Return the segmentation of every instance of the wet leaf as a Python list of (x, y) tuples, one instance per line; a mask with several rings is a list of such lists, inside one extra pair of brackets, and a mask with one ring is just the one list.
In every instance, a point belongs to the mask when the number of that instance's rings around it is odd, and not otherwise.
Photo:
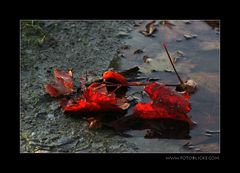
[(106, 71), (105, 73), (104, 71), (103, 77), (104, 81), (110, 81), (108, 80), (112, 81), (113, 80), (118, 82), (118, 83), (126, 86), (128, 84), (127, 80), (124, 76), (117, 72), (111, 71)]
[(65, 111), (84, 113), (99, 112), (120, 112), (128, 108), (129, 106), (127, 99), (121, 98), (117, 98), (115, 94), (114, 93), (110, 93), (107, 91), (106, 84), (97, 83), (93, 83), (85, 90), (83, 94), (84, 98), (82, 98), (73, 103), (69, 101), (64, 108)]
[(61, 82), (51, 82), (51, 83), (44, 85), (45, 90), (50, 96), (55, 97), (56, 97), (69, 94), (73, 92), (73, 90), (74, 89), (65, 87), (63, 83)]
[(169, 60), (166, 55), (165, 53), (161, 53), (156, 56), (157, 57), (149, 58), (148, 56), (144, 56), (143, 61), (145, 62), (141, 65), (139, 65), (140, 72), (145, 73), (151, 73), (153, 71), (166, 71), (164, 70), (169, 69), (169, 71), (174, 71), (169, 62)]
[(59, 71), (58, 69), (54, 69), (54, 73), (55, 81), (58, 81), (63, 83), (65, 87), (72, 88), (73, 88), (73, 81), (72, 77), (73, 77), (72, 71), (68, 71), (68, 73), (67, 73), (63, 71)]
[(164, 21), (160, 21), (160, 24), (165, 27), (169, 27), (167, 28), (172, 29), (173, 25), (174, 26), (176, 25), (167, 20), (162, 20)]
[(145, 26), (146, 30), (144, 31), (140, 31), (140, 33), (141, 33), (145, 36), (152, 36), (153, 33), (157, 30), (155, 25), (155, 21), (152, 21), (150, 22)]
[(70, 71), (67, 73), (63, 71), (60, 71), (56, 69), (54, 69), (54, 73), (55, 81), (45, 85), (44, 86), (46, 92), (53, 97), (57, 97), (63, 95), (67, 95), (73, 92), (73, 85), (72, 72)]
[(152, 102), (146, 103), (138, 103), (135, 107), (133, 111), (135, 116), (145, 119), (156, 119), (167, 118), (185, 121), (189, 122), (190, 127), (192, 124), (190, 119), (186, 113), (188, 113), (191, 109), (191, 107), (189, 101), (182, 96), (182, 95), (160, 83), (156, 83), (154, 82), (146, 85), (144, 90), (149, 96), (152, 100)]

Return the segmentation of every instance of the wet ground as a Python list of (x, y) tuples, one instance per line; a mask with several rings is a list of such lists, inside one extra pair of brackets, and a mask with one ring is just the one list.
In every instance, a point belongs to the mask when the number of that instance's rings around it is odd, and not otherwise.
[[(146, 24), (151, 21), (136, 21), (135, 28), (131, 33), (131, 38), (124, 41), (126, 45), (121, 52), (121, 58), (116, 61), (118, 63), (112, 63), (111, 66), (116, 69), (123, 70), (137, 65), (144, 74), (140, 75), (145, 77), (159, 79), (158, 81), (169, 84), (174, 84), (179, 83), (175, 73), (174, 73), (169, 61), (166, 53), (162, 47), (162, 42), (166, 43), (171, 55), (176, 58), (175, 64), (176, 68), (183, 80), (192, 79), (198, 83), (198, 89), (196, 93), (192, 95), (190, 101), (192, 105), (192, 109), (189, 114), (193, 120), (197, 122), (197, 126), (190, 133), (191, 139), (189, 140), (146, 139), (143, 140), (144, 132), (140, 131), (133, 131), (129, 133), (136, 137), (127, 140), (134, 143), (139, 147), (139, 152), (220, 152), (220, 146), (219, 142), (220, 136), (220, 114), (219, 110), (220, 100), (220, 71), (219, 67), (220, 63), (220, 44), (219, 27), (214, 27), (203, 21), (168, 21), (172, 24), (170, 28), (159, 21), (156, 21), (157, 30), (152, 37), (146, 37), (138, 31), (144, 30)], [(189, 39), (184, 37), (185, 34), (195, 36)], [(141, 49), (143, 51), (135, 54), (134, 53), (137, 49)], [(213, 130), (217, 132), (209, 134), (208, 130)], [(144, 56), (148, 57), (148, 62), (144, 61)], [(183, 147), (186, 143), (187, 145)]]
[[(202, 21), (170, 21), (174, 26), (168, 27), (156, 21), (157, 30), (152, 37), (146, 37), (138, 31), (143, 30), (149, 21), (42, 21), (38, 23), (21, 23), (21, 77), (21, 84), (20, 141), (20, 151), (33, 153), (50, 152), (165, 152), (219, 152), (220, 124), (219, 100), (220, 88), (220, 42), (219, 30)], [(190, 132), (191, 140), (147, 139), (143, 138), (145, 131), (128, 131), (133, 137), (127, 138), (116, 135), (113, 131), (105, 129), (99, 130), (88, 130), (86, 121), (65, 117), (58, 108), (58, 100), (52, 99), (43, 91), (43, 84), (53, 79), (53, 68), (65, 70), (73, 68), (75, 77), (81, 76), (87, 70), (99, 75), (109, 67), (119, 71), (139, 66), (143, 77), (158, 78), (161, 83), (176, 84), (178, 80), (169, 63), (166, 55), (161, 45), (162, 40), (166, 43), (171, 55), (180, 50), (180, 54), (176, 54), (176, 67), (181, 77), (185, 80), (191, 78), (199, 84), (199, 90), (191, 97), (192, 109), (189, 115), (199, 124)], [(186, 39), (184, 34), (197, 34), (196, 38)], [(143, 56), (149, 56), (149, 63), (144, 63)], [(142, 88), (132, 87), (129, 92), (134, 92)], [(144, 52), (133, 54), (136, 49), (140, 49)], [(206, 133), (206, 129), (217, 131)]]

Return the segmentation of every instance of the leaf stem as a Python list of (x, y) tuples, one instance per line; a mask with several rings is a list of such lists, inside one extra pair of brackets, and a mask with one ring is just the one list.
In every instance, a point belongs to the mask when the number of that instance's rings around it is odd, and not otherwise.
[(162, 43), (163, 46), (167, 54), (173, 68), (181, 84), (185, 84), (184, 83), (177, 72), (171, 58), (168, 51), (166, 46), (165, 43)]

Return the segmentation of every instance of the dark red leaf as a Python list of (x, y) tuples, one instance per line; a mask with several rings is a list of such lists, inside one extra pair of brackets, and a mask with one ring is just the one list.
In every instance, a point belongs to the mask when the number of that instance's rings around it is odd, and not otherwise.
[(186, 113), (188, 113), (191, 109), (189, 101), (182, 95), (171, 89), (163, 84), (154, 82), (146, 85), (144, 90), (149, 96), (153, 101), (149, 103), (138, 103), (135, 107), (133, 111), (134, 115), (140, 118), (145, 119), (156, 119), (167, 118), (186, 121), (189, 122), (190, 126), (192, 125), (191, 121)]
[(112, 71), (106, 71), (103, 75), (103, 79), (106, 81), (110, 79), (113, 79), (117, 81), (124, 86), (127, 86), (128, 83), (126, 78), (122, 75), (119, 73)]
[(154, 104), (158, 104), (163, 105), (170, 111), (172, 110), (183, 113), (188, 113), (191, 109), (190, 102), (184, 97), (179, 93), (164, 85), (164, 84), (154, 82), (146, 85), (144, 91), (145, 89), (145, 91), (153, 101)]
[(65, 106), (64, 109), (65, 111), (69, 111), (88, 112), (105, 112), (118, 111), (116, 112), (122, 111), (128, 108), (129, 106), (129, 102), (128, 104), (127, 99), (121, 98), (116, 98), (114, 93), (108, 93), (106, 88), (106, 84), (94, 83), (93, 83), (85, 90), (83, 94), (84, 98), (80, 99), (74, 104), (70, 103)]

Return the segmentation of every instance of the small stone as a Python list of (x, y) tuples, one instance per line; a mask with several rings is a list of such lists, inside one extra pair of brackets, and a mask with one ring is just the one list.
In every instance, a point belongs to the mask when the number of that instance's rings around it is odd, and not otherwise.
[(188, 149), (194, 149), (195, 147), (196, 146), (190, 145), (189, 144)]
[(163, 71), (167, 72), (172, 73), (173, 71), (169, 69), (166, 69)]
[(195, 81), (191, 80), (187, 80), (185, 83), (186, 89), (189, 93), (193, 93), (196, 92), (197, 88), (197, 83)]
[(34, 153), (50, 153), (50, 151), (44, 150), (38, 150)]
[(153, 60), (152, 59), (145, 55), (143, 58), (144, 62), (145, 63), (149, 63)]
[(199, 148), (195, 148), (194, 151), (198, 152), (202, 149)]
[(199, 36), (196, 34), (191, 34), (192, 38), (195, 38)]
[(129, 49), (130, 46), (128, 45), (124, 45), (120, 47), (122, 48), (120, 49), (125, 49), (123, 50), (128, 49)]
[(58, 109), (59, 105), (56, 103), (57, 104), (52, 104), (50, 105), (50, 109), (54, 111), (54, 110)]
[(36, 135), (35, 131), (34, 133), (33, 131), (30, 136), (32, 137)]
[(140, 49), (136, 49), (138, 50), (134, 51), (134, 55), (135, 54), (143, 53), (144, 52)]
[(179, 57), (182, 57), (186, 55), (181, 51), (179, 50), (176, 52)]
[(184, 20), (183, 22), (186, 24), (191, 24), (191, 21), (189, 20)]
[(184, 36), (186, 40), (187, 40), (198, 37), (198, 35), (196, 34), (185, 34)]
[(54, 119), (54, 115), (53, 114), (49, 114), (47, 115), (48, 119), (53, 120)]
[(175, 41), (180, 42), (182, 41), (182, 39), (178, 39)]
[(35, 116), (36, 118), (45, 119), (47, 114), (47, 112), (38, 112), (40, 113), (36, 113)]
[(192, 36), (189, 34), (185, 34), (184, 36), (186, 40), (192, 39)]
[(116, 35), (121, 38), (124, 37), (128, 37), (129, 36), (128, 33), (121, 31)]
[(212, 136), (212, 134), (206, 133), (203, 135), (210, 137)]

